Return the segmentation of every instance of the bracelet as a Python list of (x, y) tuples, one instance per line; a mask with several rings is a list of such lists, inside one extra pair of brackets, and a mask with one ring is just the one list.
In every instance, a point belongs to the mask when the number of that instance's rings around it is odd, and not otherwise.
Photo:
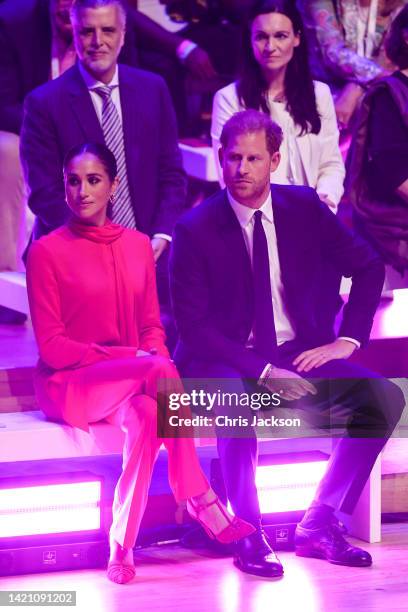
[(184, 39), (179, 45), (176, 50), (176, 54), (178, 59), (183, 63), (187, 58), (188, 56), (198, 45), (192, 41), (187, 39)]
[(273, 378), (273, 372), (275, 368), (272, 364), (268, 364), (268, 368), (265, 373), (263, 372), (257, 383), (258, 384), (265, 386), (270, 379)]

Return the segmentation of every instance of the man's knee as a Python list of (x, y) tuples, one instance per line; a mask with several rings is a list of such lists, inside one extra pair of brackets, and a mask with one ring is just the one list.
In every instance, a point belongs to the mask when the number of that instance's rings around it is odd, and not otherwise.
[(388, 411), (390, 424), (393, 429), (397, 426), (401, 418), (405, 408), (405, 397), (403, 392), (401, 388), (396, 384), (388, 380), (387, 381), (387, 389), (386, 394), (388, 407)]
[(390, 435), (399, 423), (405, 407), (405, 397), (400, 387), (393, 382), (387, 379), (373, 379), (370, 384), (374, 387), (374, 391), (376, 398), (376, 407), (384, 422), (384, 426)]

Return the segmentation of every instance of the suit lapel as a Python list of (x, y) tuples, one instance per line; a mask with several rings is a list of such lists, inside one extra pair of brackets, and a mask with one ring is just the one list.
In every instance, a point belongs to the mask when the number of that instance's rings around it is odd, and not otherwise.
[(299, 301), (309, 283), (315, 263), (314, 258), (310, 235), (311, 229), (297, 219), (295, 207), (289, 200), (292, 187), (271, 185), (273, 211), (282, 284), (284, 289), (284, 300), (289, 310), (292, 314), (303, 307)]
[(66, 73), (69, 79), (68, 88), (69, 101), (73, 112), (76, 117), (81, 130), (84, 136), (84, 140), (100, 142), (104, 142), (103, 132), (94, 108), (91, 97), (76, 65)]
[(297, 223), (290, 205), (286, 197), (280, 191), (279, 187), (272, 185), (271, 188), (273, 213), (277, 243), (277, 247), (281, 274), (281, 279), (284, 291), (284, 299), (289, 308), (295, 303), (298, 292), (299, 278), (298, 268), (301, 268), (302, 264), (301, 258), (303, 242), (302, 235), (303, 229), (298, 227)]
[(242, 229), (234, 212), (228, 201), (226, 190), (223, 190), (222, 195), (218, 209), (218, 220), (219, 229), (222, 234), (224, 242), (234, 258), (237, 257), (236, 265), (237, 269), (242, 270), (246, 278), (252, 279), (252, 272), (250, 259), (243, 236)]

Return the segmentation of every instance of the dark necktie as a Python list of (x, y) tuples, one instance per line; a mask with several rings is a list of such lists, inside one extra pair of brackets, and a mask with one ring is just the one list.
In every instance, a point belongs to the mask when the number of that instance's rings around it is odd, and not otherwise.
[(274, 319), (270, 275), (269, 258), (267, 240), (262, 222), (262, 212), (258, 209), (254, 214), (253, 253), (253, 273), (255, 305), (254, 344), (255, 350), (266, 359), (272, 363), (276, 362), (277, 348), (277, 343)]
[(106, 145), (112, 152), (116, 158), (119, 180), (119, 184), (114, 196), (114, 201), (112, 220), (126, 227), (135, 228), (136, 226), (127, 177), (127, 173), (122, 126), (119, 115), (111, 96), (113, 87), (108, 86), (94, 88), (93, 90), (102, 98), (102, 119), (101, 123)]

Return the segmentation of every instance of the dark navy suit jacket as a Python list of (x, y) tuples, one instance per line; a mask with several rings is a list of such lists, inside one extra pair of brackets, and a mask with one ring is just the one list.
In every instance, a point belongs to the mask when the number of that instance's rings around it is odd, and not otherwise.
[[(180, 368), (192, 360), (218, 362), (231, 366), (245, 377), (258, 378), (266, 364), (265, 359), (245, 346), (254, 321), (254, 308), (251, 264), (239, 223), (228, 201), (226, 191), (221, 191), (182, 217), (176, 225), (170, 259), (170, 281), (174, 313), (180, 337), (175, 357)], [(337, 307), (336, 297), (332, 293), (333, 284), (328, 275), (329, 269), (336, 274), (352, 278), (353, 282), (349, 300), (344, 309), (339, 334), (357, 339), (363, 344), (368, 341), (375, 311), (379, 301), (384, 278), (384, 267), (380, 259), (365, 242), (353, 235), (319, 199), (315, 191), (308, 187), (282, 186), (272, 185), (271, 189), (273, 211), (285, 304), (302, 351), (334, 340), (333, 326)]]
[[(151, 236), (157, 233), (171, 234), (173, 226), (183, 207), (185, 196), (185, 177), (178, 148), (176, 120), (167, 87), (161, 78), (153, 74), (119, 64), (119, 85), (129, 186), (138, 229)], [(35, 237), (48, 232), (63, 224), (66, 220), (67, 210), (64, 196), (62, 166), (64, 155), (73, 146), (88, 141), (104, 142), (103, 134), (91, 98), (77, 66), (74, 66), (57, 79), (49, 82), (31, 92), (25, 99), (23, 124), (21, 134), (21, 153), (30, 192), (28, 205), (37, 217)]]

